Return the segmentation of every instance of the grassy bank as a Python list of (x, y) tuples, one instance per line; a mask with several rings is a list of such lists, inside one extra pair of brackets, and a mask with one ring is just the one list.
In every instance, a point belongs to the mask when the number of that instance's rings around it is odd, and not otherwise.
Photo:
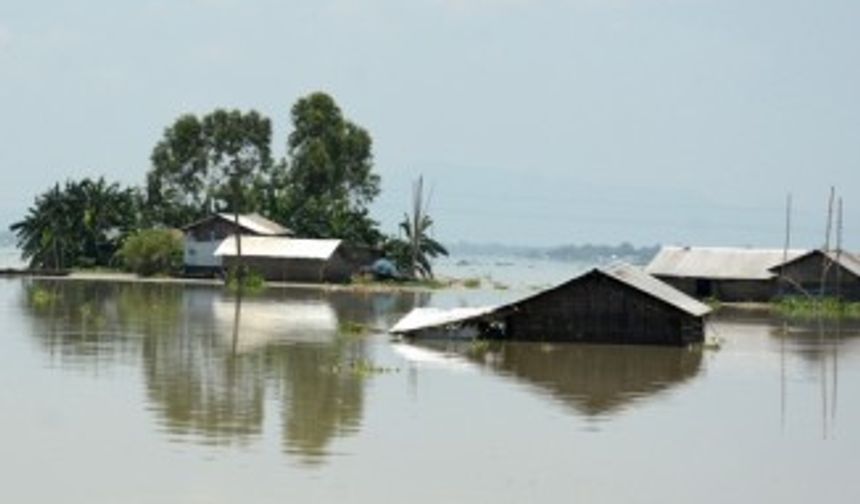
[(841, 318), (860, 319), (860, 303), (856, 302), (848, 302), (833, 298), (825, 298), (819, 299), (790, 297), (792, 298), (786, 298), (774, 303), (774, 308), (777, 314), (791, 318), (809, 319), (816, 318), (820, 318), (837, 319)]

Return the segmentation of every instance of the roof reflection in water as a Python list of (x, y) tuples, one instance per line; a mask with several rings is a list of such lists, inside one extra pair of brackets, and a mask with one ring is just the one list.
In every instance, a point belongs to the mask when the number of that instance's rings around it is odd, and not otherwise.
[(691, 379), (701, 370), (702, 349), (647, 346), (574, 344), (545, 344), (526, 342), (494, 342), (485, 347), (475, 346), (468, 341), (415, 341), (415, 345), (446, 352), (455, 352), (500, 374), (534, 386), (537, 390), (590, 417), (608, 417), (625, 410), (652, 396), (673, 388)]

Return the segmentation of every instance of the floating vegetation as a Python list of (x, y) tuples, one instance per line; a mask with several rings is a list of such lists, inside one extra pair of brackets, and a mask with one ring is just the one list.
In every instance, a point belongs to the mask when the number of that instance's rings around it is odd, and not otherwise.
[(462, 281), (462, 285), (466, 288), (471, 289), (476, 289), (480, 287), (482, 283), (481, 279), (476, 277), (467, 278)]
[(860, 303), (856, 302), (849, 302), (833, 298), (812, 298), (786, 297), (775, 303), (775, 310), (781, 315), (791, 318), (805, 319), (818, 318), (838, 319), (845, 318), (860, 318)]
[(716, 337), (707, 337), (702, 344), (702, 348), (708, 350), (720, 350), (724, 341), (720, 338)]
[(364, 377), (381, 374), (395, 373), (399, 372), (399, 368), (392, 368), (379, 366), (366, 359), (360, 359), (332, 366), (329, 370), (334, 374), (349, 374)]
[(713, 296), (704, 299), (703, 302), (707, 305), (713, 310), (715, 311), (720, 309), (722, 305), (722, 302), (717, 298)]
[(488, 340), (480, 339), (476, 339), (471, 342), (468, 350), (469, 354), (478, 355), (486, 353), (490, 348), (490, 344)]
[(364, 336), (370, 332), (371, 328), (367, 325), (352, 321), (343, 321), (339, 323), (339, 332), (346, 335), (351, 336)]
[(499, 282), (493, 282), (493, 288), (496, 290), (508, 290), (509, 286), (503, 283)]
[(231, 269), (228, 273), (225, 284), (231, 292), (235, 293), (240, 290), (240, 285), (243, 293), (252, 294), (260, 293), (266, 289), (266, 281), (260, 274), (252, 270), (247, 270), (241, 277), (241, 285), (239, 276), (237, 269)]

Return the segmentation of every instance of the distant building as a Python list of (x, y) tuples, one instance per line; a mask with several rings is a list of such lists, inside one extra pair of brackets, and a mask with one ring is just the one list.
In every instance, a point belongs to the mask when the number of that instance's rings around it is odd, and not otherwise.
[[(328, 239), (303, 239), (284, 237), (262, 236), (242, 236), (241, 241), (242, 264), (270, 281), (295, 282), (328, 282), (341, 283), (348, 282), (357, 269), (356, 265), (351, 261), (340, 240)], [(233, 268), (239, 264), (235, 237), (227, 236), (213, 253), (221, 260), (225, 269)]]
[(668, 283), (687, 294), (701, 299), (714, 298), (728, 302), (754, 301), (758, 302), (769, 301), (778, 294), (778, 272), (774, 269), (784, 262), (784, 257), (791, 261), (809, 252), (802, 250), (793, 250), (769, 249), (714, 247), (687, 247), (663, 246), (646, 268), (646, 272)]
[(703, 341), (705, 317), (712, 310), (705, 305), (633, 266), (620, 264), (611, 267), (597, 268), (558, 286), (504, 306), (443, 311), (432, 309), (414, 310), (392, 328), (390, 332), (414, 336), (478, 336), (517, 340), (563, 342), (681, 345)]
[[(220, 272), (222, 268), (222, 262), (221, 257), (215, 255), (215, 251), (225, 238), (235, 235), (237, 230), (234, 214), (218, 213), (205, 218), (184, 227), (184, 264), (187, 273), (209, 273)], [(256, 213), (239, 215), (238, 224), (239, 231), (242, 235), (257, 236), (289, 236), (293, 233), (288, 229)]]
[[(782, 295), (803, 295), (840, 297), (849, 300), (860, 300), (860, 258), (853, 254), (846, 252), (825, 252), (821, 250), (812, 250), (796, 257), (783, 264), (771, 268), (771, 272), (783, 279), (780, 287)], [(822, 289), (822, 277), (824, 281), (824, 289)]]

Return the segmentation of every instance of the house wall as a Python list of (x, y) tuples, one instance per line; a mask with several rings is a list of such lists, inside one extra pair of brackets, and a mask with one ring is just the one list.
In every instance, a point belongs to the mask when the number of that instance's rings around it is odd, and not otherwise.
[(597, 274), (590, 274), (573, 283), (518, 304), (516, 309), (504, 316), (506, 338), (521, 340), (562, 341), (608, 343), (665, 344), (678, 345), (702, 341), (704, 337), (704, 320), (700, 317), (695, 317), (609, 277)]
[[(264, 277), (268, 281), (320, 283), (324, 282), (339, 283), (345, 283), (350, 280), (351, 272), (349, 268), (337, 252), (328, 260), (270, 258), (266, 257), (243, 257), (242, 261), (248, 268)], [(227, 256), (222, 259), (224, 269), (230, 269), (238, 265), (237, 257)]]
[(187, 235), (184, 241), (184, 264), (187, 269), (217, 269), (221, 268), (222, 264), (221, 258), (214, 255), (214, 253), (221, 241), (198, 241)]
[(758, 280), (733, 280), (698, 278), (682, 278), (666, 276), (658, 276), (656, 277), (690, 296), (700, 299), (713, 298), (726, 302), (768, 302), (777, 294), (777, 285), (774, 279)]
[[(220, 218), (211, 218), (191, 228), (186, 229), (184, 236), (184, 262), (186, 273), (196, 273), (208, 271), (219, 271), (223, 265), (221, 258), (214, 255), (215, 250), (226, 237), (234, 235), (236, 227), (233, 223), (227, 222)], [(243, 230), (243, 234), (255, 234), (247, 230)]]
[[(785, 295), (802, 295), (804, 291), (813, 295), (819, 295), (821, 288), (821, 278), (824, 260), (824, 255), (814, 254), (786, 265), (782, 274), (791, 281), (784, 282), (783, 286)], [(837, 296), (837, 279), (839, 282), (839, 294), (844, 298), (849, 300), (860, 301), (860, 278), (839, 265), (832, 263), (825, 278), (825, 296)], [(803, 291), (797, 288), (798, 283)]]

